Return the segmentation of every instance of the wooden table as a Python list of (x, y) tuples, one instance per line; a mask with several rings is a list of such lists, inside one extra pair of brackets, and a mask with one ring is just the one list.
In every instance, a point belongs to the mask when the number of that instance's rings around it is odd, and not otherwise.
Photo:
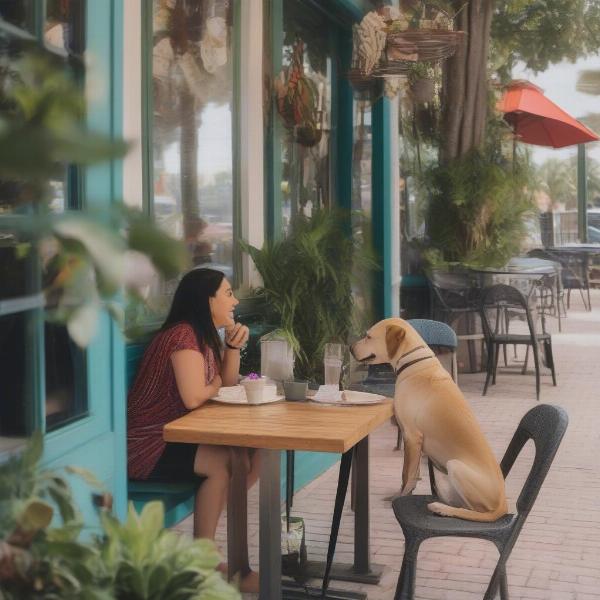
[[(337, 406), (323, 405), (312, 402), (281, 402), (259, 406), (231, 405), (211, 402), (164, 426), (164, 440), (174, 442), (236, 446), (262, 449), (259, 491), (259, 533), (260, 599), (273, 600), (281, 597), (281, 533), (280, 452), (284, 450), (302, 450), (340, 453), (351, 457), (350, 450), (354, 448), (355, 470), (357, 489), (355, 501), (355, 542), (354, 563), (347, 571), (369, 576), (374, 566), (370, 564), (369, 537), (368, 447), (368, 435), (393, 415), (391, 399), (382, 403), (362, 406)], [(373, 581), (367, 577), (364, 581)]]

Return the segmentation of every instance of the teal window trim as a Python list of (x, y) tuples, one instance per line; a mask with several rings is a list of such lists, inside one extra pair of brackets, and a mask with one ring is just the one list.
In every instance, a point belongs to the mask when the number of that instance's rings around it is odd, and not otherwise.
[(45, 295), (40, 293), (2, 300), (0, 300), (0, 317), (6, 316), (39, 308), (43, 308), (45, 305)]
[(142, 178), (143, 212), (152, 219), (153, 216), (153, 207), (151, 202), (153, 186), (153, 109), (152, 74), (153, 23), (152, 15), (153, 11), (153, 1), (141, 1), (141, 19), (142, 26), (141, 43), (141, 81), (142, 91), (141, 98), (142, 130), (141, 134), (142, 154)]
[(337, 201), (340, 208), (351, 211), (352, 205), (352, 176), (354, 132), (353, 113), (353, 90), (347, 78), (343, 76), (343, 72), (350, 64), (352, 52), (352, 34), (346, 30), (338, 29), (337, 36), (337, 45), (340, 55), (342, 71), (339, 75), (338, 91), (337, 140)]
[[(282, 194), (281, 190), (282, 170), (280, 151), (284, 130), (283, 125), (278, 115), (275, 96), (270, 89), (271, 100), (268, 123), (266, 129), (265, 152), (267, 162), (265, 171), (266, 179), (264, 188), (266, 193), (265, 214), (266, 222), (265, 233), (268, 240), (278, 240), (282, 234)], [(271, 0), (265, 3), (265, 8), (269, 10), (268, 18), (264, 21), (270, 25), (269, 51), (271, 58), (271, 67), (270, 80), (272, 89), (272, 83), (279, 74), (282, 67), (281, 49), (283, 45), (283, 0)]]
[[(114, 512), (119, 519), (125, 519), (127, 511), (127, 420), (126, 416), (127, 394), (124, 366), (126, 362), (126, 342), (115, 320), (111, 320), (109, 336), (112, 408), (110, 415), (114, 447), (113, 484)], [(124, 39), (123, 17), (125, 0), (113, 0), (111, 20), (111, 72), (113, 77), (112, 94), (112, 134), (115, 139), (121, 138), (123, 133), (123, 73)], [(123, 180), (123, 160), (116, 160), (111, 171), (112, 195), (113, 202), (122, 202)]]
[(390, 128), (391, 120), (391, 100), (385, 97), (378, 100), (373, 107), (372, 125), (373, 137), (372, 172), (372, 215), (373, 241), (381, 270), (374, 273), (374, 305), (376, 318), (387, 318), (392, 316), (392, 205), (393, 201), (391, 151), (393, 133)]

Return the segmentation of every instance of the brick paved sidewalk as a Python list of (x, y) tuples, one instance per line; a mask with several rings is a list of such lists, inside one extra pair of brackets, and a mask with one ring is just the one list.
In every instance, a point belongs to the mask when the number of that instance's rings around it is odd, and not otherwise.
[[(553, 345), (559, 385), (552, 387), (549, 372), (543, 371), (541, 401), (562, 405), (569, 413), (570, 425), (558, 455), (509, 560), (508, 573), (510, 595), (512, 600), (600, 600), (600, 345), (600, 290), (593, 290), (592, 299), (593, 313), (584, 312), (577, 290), (572, 293), (572, 307), (563, 323), (563, 333), (553, 333)], [(384, 425), (371, 439), (371, 552), (373, 562), (388, 565), (379, 587), (333, 582), (336, 588), (363, 589), (371, 600), (392, 600), (403, 553), (403, 537), (389, 504), (382, 499), (399, 489), (402, 454), (394, 451), (396, 432), (392, 425)], [(419, 552), (416, 598), (420, 600), (481, 600), (498, 555), (493, 545), (481, 541), (449, 538), (426, 541)], [(491, 387), (486, 397), (481, 396), (484, 373), (460, 375), (460, 384), (499, 459), (502, 455), (522, 415), (536, 404), (534, 374), (520, 375), (517, 362), (512, 369), (500, 368), (496, 386)], [(294, 497), (294, 513), (305, 518), (310, 559), (324, 559), (332, 513), (338, 467), (334, 466)], [(338, 561), (351, 562), (353, 547), (353, 516), (347, 505), (344, 511), (336, 555)], [(529, 466), (526, 451), (507, 480), (507, 493), (513, 506)], [(249, 497), (249, 538), (253, 562), (257, 563), (257, 492), (254, 488)], [(225, 522), (225, 518), (219, 527), (218, 541), (225, 549)], [(428, 493), (426, 477), (419, 484), (415, 493)], [(191, 522), (188, 518), (177, 528), (191, 532)], [(550, 319), (550, 330), (557, 331), (555, 319)], [(420, 473), (426, 474), (425, 463)]]

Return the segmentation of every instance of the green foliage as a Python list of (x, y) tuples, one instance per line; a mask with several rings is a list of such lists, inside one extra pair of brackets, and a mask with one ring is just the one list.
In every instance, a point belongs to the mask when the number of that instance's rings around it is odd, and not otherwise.
[(13, 184), (15, 206), (30, 216), (27, 220), (16, 222), (27, 245), (16, 239), (15, 256), (22, 258), (44, 246), (43, 275), (48, 319), (66, 323), (71, 338), (83, 348), (90, 342), (95, 332), (100, 313), (105, 309), (121, 324), (124, 311), (115, 299), (125, 292), (133, 291), (129, 282), (133, 275), (125, 271), (125, 259), (129, 251), (141, 252), (149, 258), (158, 272), (168, 278), (180, 273), (188, 264), (187, 251), (182, 243), (171, 238), (140, 214), (118, 207), (100, 214), (80, 211), (74, 214), (52, 212), (49, 207), (51, 178), (62, 179), (66, 164), (86, 165), (121, 157), (126, 149), (126, 143), (89, 131), (85, 125), (85, 99), (81, 89), (62, 63), (32, 47), (26, 47), (20, 58), (0, 67), (0, 178)]
[[(85, 100), (75, 81), (50, 57), (32, 48), (14, 65), (15, 70), (3, 73), (0, 79), (0, 91), (4, 105), (0, 117), (0, 177), (25, 183), (24, 192), (30, 185), (36, 190), (47, 190), (45, 183), (49, 178), (62, 178), (65, 163), (90, 164), (122, 156), (126, 149), (125, 143), (87, 130), (84, 125)], [(24, 199), (35, 201), (45, 200), (48, 196), (23, 193)]]
[(433, 167), (425, 175), (424, 182), (431, 194), (427, 217), (427, 230), (430, 241), (428, 256), (430, 263), (455, 262), (476, 266), (500, 266), (518, 251), (525, 232), (524, 217), (533, 210), (531, 179), (531, 173), (526, 163), (517, 160), (513, 163), (508, 163), (488, 153), (474, 150), (444, 166)]
[(164, 508), (160, 502), (151, 502), (146, 505), (139, 516), (130, 504), (127, 521), (122, 524), (108, 514), (103, 515), (103, 524), (106, 536), (101, 546), (101, 555), (114, 583), (114, 598), (126, 600), (143, 600), (148, 599), (181, 600), (189, 599), (206, 600), (215, 598), (236, 600), (239, 596), (236, 590), (226, 583), (216, 569), (221, 559), (214, 543), (209, 540), (195, 540), (164, 529)]
[(600, 0), (571, 0), (567, 2), (563, 0), (502, 0), (496, 3), (496, 10), (492, 23), (492, 39), (493, 43), (492, 56), (496, 67), (501, 67), (501, 71), (508, 75), (513, 65), (520, 60), (529, 68), (537, 72), (544, 71), (550, 64), (554, 64), (566, 59), (574, 62), (578, 57), (597, 52), (600, 38)]
[[(375, 267), (375, 262), (368, 249), (368, 241), (356, 240), (350, 233), (350, 217), (340, 212), (316, 210), (309, 219), (303, 215), (296, 217), (286, 238), (272, 242), (266, 242), (261, 249), (243, 243), (242, 247), (251, 257), (263, 280), (262, 292), (268, 306), (274, 311), (273, 322), (277, 322), (292, 345), (296, 356), (295, 376), (323, 382), (323, 347), (328, 342), (346, 342), (350, 333), (359, 329), (365, 316), (356, 306), (353, 287), (368, 283), (368, 271)], [(362, 222), (362, 231), (369, 229)]]
[[(81, 522), (67, 482), (59, 473), (37, 470), (41, 455), (42, 437), (39, 433), (34, 435), (23, 453), (0, 466), (0, 600), (46, 600), (63, 598), (85, 600), (239, 600), (240, 594), (226, 582), (216, 570), (220, 557), (214, 543), (208, 540), (194, 540), (164, 529), (164, 510), (162, 504), (155, 502), (147, 504), (139, 516), (130, 505), (127, 521), (121, 525), (110, 513), (102, 513), (103, 535), (85, 543), (79, 540)], [(93, 475), (80, 469), (70, 468), (71, 473), (81, 476), (91, 485), (98, 485)], [(50, 523), (57, 506), (61, 523), (56, 527)]]

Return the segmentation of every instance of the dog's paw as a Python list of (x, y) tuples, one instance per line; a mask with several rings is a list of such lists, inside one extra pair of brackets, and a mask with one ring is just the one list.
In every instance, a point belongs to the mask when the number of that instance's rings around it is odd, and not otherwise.
[(402, 496), (406, 496), (411, 495), (414, 490), (416, 486), (417, 481), (411, 481), (413, 482), (408, 482), (401, 490), (399, 495)]
[(399, 492), (396, 493), (386, 497), (384, 497), (384, 501), (388, 502), (392, 502), (394, 501), (401, 496), (401, 493)]
[(442, 516), (451, 516), (449, 512), (450, 507), (440, 502), (432, 502), (427, 505), (427, 508), (433, 513)]

